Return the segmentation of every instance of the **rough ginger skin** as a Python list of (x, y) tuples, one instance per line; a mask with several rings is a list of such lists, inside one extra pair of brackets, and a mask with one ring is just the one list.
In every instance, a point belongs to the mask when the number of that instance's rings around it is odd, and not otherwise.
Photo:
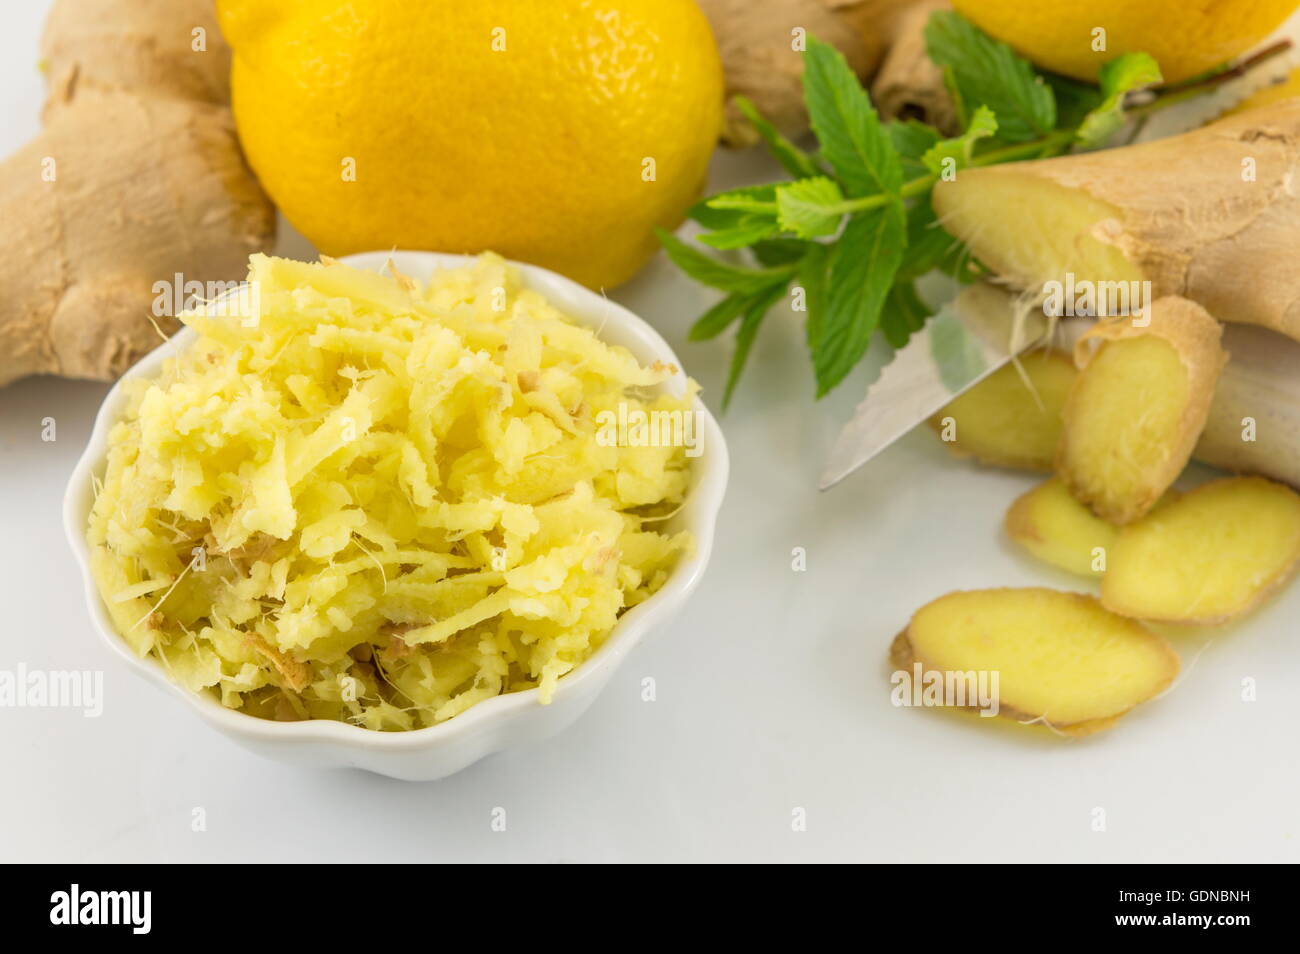
[[(171, 319), (153, 315), (156, 281), (231, 281), (243, 278), (249, 253), (268, 249), (274, 240), (275, 212), (243, 160), (227, 104), (229, 55), (207, 0), (57, 0), (50, 14), (42, 44), (42, 58), (49, 85), (42, 134), (0, 163), (0, 219), (6, 223), (11, 250), (0, 267), (0, 282), (7, 292), (0, 307), (0, 386), (33, 373), (111, 381), (160, 341), (159, 330), (175, 327)], [(201, 30), (206, 51), (192, 50), (196, 30)]]
[(918, 0), (749, 0), (696, 0), (711, 24), (725, 72), (727, 107), (722, 142), (735, 147), (757, 142), (757, 134), (731, 102), (736, 95), (745, 96), (783, 133), (796, 137), (809, 129), (802, 89), (802, 54), (793, 44), (796, 28), (839, 49), (859, 77), (874, 73), (895, 36), (899, 15)]

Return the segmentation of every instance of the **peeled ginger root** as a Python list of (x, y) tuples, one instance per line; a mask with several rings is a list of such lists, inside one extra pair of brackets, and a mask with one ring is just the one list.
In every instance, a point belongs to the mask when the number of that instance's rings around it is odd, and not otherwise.
[(1019, 361), (1025, 375), (1013, 364), (1005, 365), (956, 398), (933, 416), (929, 422), (955, 453), (961, 456), (970, 456), (985, 464), (1050, 472), (1063, 427), (1063, 411), (1068, 393), (1077, 373), (1070, 359), (1055, 351), (1036, 351)]
[(1003, 588), (949, 593), (919, 609), (891, 649), (891, 661), (900, 669), (920, 663), (923, 671), (996, 673), (1000, 715), (1023, 722), (1041, 722), (1068, 735), (1084, 735), (1110, 727), (1119, 716), (1167, 689), (1179, 671), (1179, 659), (1167, 641), (1138, 622), (1110, 612), (1091, 596), (1042, 588)]
[(1110, 551), (1109, 567), (1101, 585), (1101, 602), (1115, 613), (1157, 621), (1207, 624), (1221, 622), (1248, 612), (1292, 574), (1300, 560), (1300, 496), (1285, 486), (1257, 477), (1239, 477), (1212, 481), (1122, 530)]
[(1074, 498), (1061, 480), (1054, 477), (1027, 492), (1016, 500), (1006, 514), (1005, 528), (1009, 537), (1026, 548), (1031, 554), (1046, 563), (1082, 576), (1099, 576), (1105, 571), (1106, 555), (1118, 534), (1117, 528), (1096, 516)]
[(1105, 520), (1123, 525), (1145, 514), (1179, 475), (1189, 458), (1206, 421), (1216, 382), (1227, 357), (1220, 344), (1221, 326), (1200, 307), (1185, 299), (1163, 298), (1151, 305), (1148, 326), (1136, 327), (1135, 319), (1123, 318), (1100, 322), (1076, 343), (1076, 363), (1083, 367), (1069, 394), (1064, 414), (1065, 426), (1057, 457), (1057, 470), (1072, 493)]

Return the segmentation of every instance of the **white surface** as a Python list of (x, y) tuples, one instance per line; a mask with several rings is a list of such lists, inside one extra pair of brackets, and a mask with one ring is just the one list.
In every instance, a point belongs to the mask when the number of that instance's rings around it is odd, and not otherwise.
[[(833, 492), (814, 491), (824, 452), (865, 386), (866, 369), (817, 405), (799, 328), (791, 315), (772, 314), (724, 426), (732, 456), (732, 478), (709, 575), (673, 627), (643, 642), (576, 726), (527, 750), (496, 756), (442, 782), (409, 785), (355, 772), (295, 770), (249, 755), (123, 669), (90, 630), (60, 523), (60, 495), (106, 387), (35, 379), (0, 391), (0, 592), (6, 605), (0, 668), (104, 669), (106, 712), (96, 720), (72, 711), (0, 710), (6, 784), (0, 790), (0, 860), (426, 861), (449, 862), (510, 860), (1257, 861), (1300, 861), (1300, 777), (1293, 731), (1300, 720), (1300, 585), (1222, 636), (1180, 638), (1186, 671), (1173, 693), (1139, 710), (1112, 732), (1077, 743), (889, 705), (884, 656), (889, 641), (917, 606), (951, 588), (1074, 583), (1015, 554), (998, 536), (1002, 511), (1034, 478), (955, 464), (928, 433), (914, 433)], [(614, 297), (655, 323), (714, 401), (721, 391), (730, 342), (687, 343), (684, 330), (710, 299), (659, 260)], [(34, 126), (35, 86), (21, 97), (8, 85), (33, 63), (39, 17), (14, 5), (0, 41), (6, 151)], [(722, 157), (713, 187), (772, 174), (757, 158)], [(1259, 702), (1241, 702), (1241, 681), (1257, 679)], [(58, 419), (58, 441), (39, 440), (45, 416)], [(658, 702), (640, 701), (644, 676), (656, 678)], [(793, 547), (807, 548), (808, 571), (791, 571)], [(506, 831), (491, 830), (495, 808), (506, 809)], [(807, 811), (807, 831), (792, 831), (794, 810)], [(1096, 807), (1106, 811), (1107, 831), (1091, 830)], [(207, 831), (192, 831), (194, 809), (204, 811)]]
[[(725, 442), (713, 415), (694, 398), (700, 454), (691, 462), (692, 486), (685, 500), (659, 528), (666, 533), (689, 532), (696, 543), (691, 553), (683, 555), (662, 588), (621, 617), (600, 648), (562, 681), (549, 705), (539, 705), (537, 688), (487, 698), (454, 718), (419, 731), (375, 732), (342, 722), (321, 719), (283, 722), (252, 718), (222, 705), (214, 695), (193, 693), (175, 682), (158, 659), (138, 656), (121, 637), (94, 582), (86, 530), (94, 503), (96, 482), (103, 480), (110, 434), (129, 402), (126, 385), (133, 378), (156, 379), (167, 361), (191, 346), (197, 336), (192, 328), (185, 328), (138, 362), (109, 393), (98, 412), (91, 437), (69, 481), (64, 503), (65, 534), (81, 568), (91, 623), (106, 644), (126, 665), (200, 715), (211, 727), (267, 758), (313, 769), (360, 768), (398, 779), (430, 781), (446, 777), (489, 755), (544, 739), (570, 726), (588, 708), (639, 641), (670, 625), (701, 581), (712, 550), (717, 518), (727, 483), (728, 460)], [(681, 360), (651, 326), (614, 302), (558, 274), (536, 266), (515, 263), (524, 288), (537, 293), (576, 322), (597, 332), (603, 341), (626, 349), (643, 364), (681, 367)], [(465, 255), (391, 251), (345, 256), (340, 263), (376, 272), (391, 268), (420, 282), (428, 282), (434, 273), (471, 265), (476, 259)], [(685, 397), (689, 382), (679, 372), (656, 389), (656, 393)]]

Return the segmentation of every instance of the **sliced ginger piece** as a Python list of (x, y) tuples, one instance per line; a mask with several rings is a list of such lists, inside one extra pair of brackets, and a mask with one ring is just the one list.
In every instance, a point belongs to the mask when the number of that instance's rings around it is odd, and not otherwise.
[(1123, 529), (1111, 548), (1108, 570), (1101, 584), (1101, 600), (1107, 608), (1122, 615), (1158, 621), (1207, 624), (1221, 622), (1248, 612), (1290, 577), (1300, 560), (1300, 495), (1283, 485), (1258, 477), (1237, 477), (1211, 481)]
[[(1080, 576), (1098, 578), (1106, 572), (1108, 554), (1121, 529), (1098, 517), (1072, 496), (1062, 480), (1053, 477), (1017, 498), (1007, 512), (1004, 524), (1008, 536), (1044, 562)], [(1171, 488), (1158, 503), (1156, 509), (1179, 497), (1179, 493)]]
[(1020, 359), (1021, 370), (1013, 364), (1005, 365), (953, 400), (930, 419), (929, 423), (945, 440), (955, 454), (973, 457), (984, 464), (1050, 472), (1063, 427), (1063, 407), (1077, 372), (1070, 358), (1056, 351), (1036, 351)]
[(1177, 674), (1180, 661), (1167, 640), (1136, 621), (1108, 611), (1094, 597), (1042, 588), (1005, 588), (948, 593), (919, 609), (890, 651), (894, 665), (919, 663), (923, 672), (996, 672), (1000, 715), (1023, 722), (1040, 722), (1067, 734), (1081, 735), (1106, 729), (1133, 707), (1165, 691)]
[(1220, 343), (1222, 328), (1203, 308), (1187, 300), (1169, 297), (1152, 303), (1145, 326), (1128, 317), (1099, 322), (1076, 343), (1075, 358), (1082, 370), (1071, 389), (1064, 412), (1064, 429), (1057, 455), (1057, 470), (1073, 495), (1104, 519), (1121, 526), (1147, 513), (1183, 470), (1205, 425), (1216, 383), (1227, 357)]
[(1013, 504), (1006, 514), (1005, 528), (1009, 537), (1027, 549), (1032, 555), (1046, 563), (1085, 577), (1099, 577), (1105, 572), (1106, 556), (1119, 531), (1115, 526), (1099, 518), (1072, 496), (1062, 480), (1053, 477), (1022, 495)]

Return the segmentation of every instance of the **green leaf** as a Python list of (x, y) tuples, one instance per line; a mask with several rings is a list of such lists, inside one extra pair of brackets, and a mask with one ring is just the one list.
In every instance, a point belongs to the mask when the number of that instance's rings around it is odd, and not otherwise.
[(714, 210), (750, 213), (770, 214), (775, 212), (775, 190), (779, 189), (781, 185), (776, 185), (771, 200), (740, 192), (729, 192), (720, 194), (707, 200), (707, 206)]
[(899, 269), (897, 281), (910, 281), (936, 269), (957, 278), (962, 278), (969, 258), (969, 252), (965, 245), (941, 226), (929, 202), (917, 202), (908, 211), (908, 240)]
[(796, 146), (776, 129), (758, 110), (748, 99), (742, 96), (737, 96), (732, 100), (741, 113), (749, 120), (766, 144), (771, 153), (788, 173), (796, 178), (802, 178), (820, 175), (821, 171), (811, 156)]
[(808, 239), (832, 234), (837, 230), (844, 213), (836, 207), (845, 200), (838, 185), (830, 179), (823, 176), (795, 181), (779, 187), (776, 194), (780, 227), (784, 231), (790, 232), (801, 238)]
[(954, 11), (937, 11), (930, 16), (925, 29), (926, 46), (931, 59), (941, 67), (951, 71), (951, 78), (965, 107), (988, 106), (998, 117), (1001, 138), (1010, 142), (1026, 141), (1049, 133), (1056, 125), (1056, 104), (1052, 88), (1036, 73), (1028, 61), (1020, 57), (1007, 45), (991, 38)]
[(816, 353), (826, 310), (826, 293), (828, 281), (827, 267), (833, 247), (812, 243), (807, 246), (806, 252), (799, 264), (797, 282), (804, 292), (804, 303), (806, 316), (805, 331), (810, 354)]
[(738, 189), (705, 198), (696, 203), (688, 211), (687, 216), (709, 230), (720, 230), (733, 227), (748, 213), (739, 210), (714, 208), (709, 203), (722, 196), (744, 196), (757, 201), (775, 203), (775, 191), (778, 184), (767, 184)]
[(923, 327), (927, 318), (933, 313), (920, 298), (912, 282), (901, 282), (895, 284), (890, 290), (882, 311), (881, 328), (889, 344), (896, 349), (903, 347), (909, 339), (912, 333)]
[(773, 238), (754, 243), (750, 250), (761, 265), (771, 267), (786, 265), (800, 261), (810, 248), (809, 244), (801, 240), (788, 238)]
[(853, 197), (878, 193), (897, 194), (901, 186), (902, 175), (899, 157), (858, 79), (838, 50), (810, 37), (804, 57), (804, 93), (812, 127), (820, 143), (822, 156), (829, 162), (847, 193)]
[(1155, 59), (1142, 51), (1126, 53), (1102, 66), (1099, 75), (1102, 101), (1085, 116), (1076, 133), (1076, 140), (1086, 148), (1094, 148), (1102, 145), (1124, 125), (1124, 102), (1126, 94), (1134, 90), (1160, 83), (1163, 78)]
[(824, 319), (819, 323), (813, 356), (818, 398), (838, 385), (863, 356), (879, 321), (881, 310), (901, 260), (906, 239), (906, 218), (901, 202), (893, 202), (850, 219), (836, 245), (830, 269), (830, 285)]
[(741, 314), (752, 297), (736, 293), (732, 293), (723, 298), (703, 314), (692, 326), (688, 335), (689, 340), (707, 340), (716, 336), (724, 330)]
[(758, 241), (775, 235), (782, 229), (776, 220), (767, 216), (747, 215), (740, 218), (734, 226), (698, 235), (698, 240), (703, 244), (723, 250), (747, 247)]
[(928, 171), (921, 160), (927, 151), (940, 141), (940, 134), (935, 128), (913, 119), (904, 121), (891, 121), (884, 127), (900, 157), (903, 181), (907, 181), (927, 175)]
[(763, 319), (769, 310), (786, 292), (785, 285), (774, 285), (765, 292), (755, 297), (747, 304), (736, 339), (736, 343), (723, 396), (722, 406), (724, 410), (728, 407), (734, 390), (749, 356), (753, 343)]
[(791, 267), (764, 269), (751, 269), (730, 265), (706, 255), (683, 242), (664, 229), (658, 228), (656, 234), (672, 262), (690, 277), (703, 284), (726, 291), (752, 294), (761, 291), (775, 282), (792, 275), (795, 270)]
[(1057, 122), (1059, 127), (1068, 129), (1077, 127), (1082, 123), (1086, 115), (1098, 106), (1102, 100), (1102, 94), (1096, 86), (1053, 73), (1044, 73), (1044, 79), (1052, 87), (1057, 105)]
[(993, 112), (986, 106), (982, 105), (976, 109), (964, 133), (960, 136), (940, 141), (930, 148), (922, 158), (923, 164), (932, 174), (944, 176), (970, 164), (975, 143), (981, 139), (992, 137), (997, 132), (998, 124)]

